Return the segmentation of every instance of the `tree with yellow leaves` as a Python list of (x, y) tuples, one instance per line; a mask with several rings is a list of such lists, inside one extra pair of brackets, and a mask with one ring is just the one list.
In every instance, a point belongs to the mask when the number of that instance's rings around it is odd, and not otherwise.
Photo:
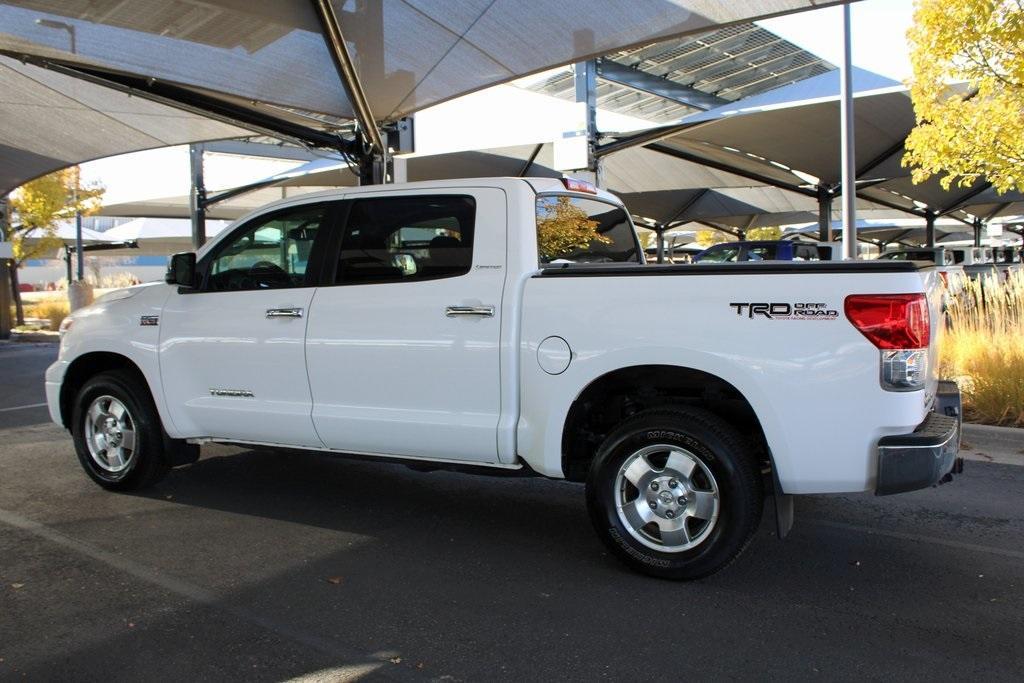
[(937, 175), (946, 190), (954, 183), (965, 188), (983, 176), (1000, 192), (1024, 188), (1024, 11), (1024, 0), (916, 0), (914, 25), (909, 32), (913, 77), (910, 87), (918, 124), (907, 138), (904, 165), (912, 167), (913, 180), (918, 183)]
[(78, 167), (71, 167), (40, 177), (21, 186), (10, 196), (9, 206), (16, 219), (11, 221), (13, 227), (9, 232), (9, 239), (12, 243), (14, 267), (10, 268), (10, 277), (16, 309), (17, 324), (24, 324), (24, 313), (19, 289), (18, 270), (26, 261), (50, 255), (60, 248), (62, 243), (55, 233), (58, 220), (74, 217), (77, 212), (88, 214), (98, 210), (104, 189), (96, 185), (82, 186)]

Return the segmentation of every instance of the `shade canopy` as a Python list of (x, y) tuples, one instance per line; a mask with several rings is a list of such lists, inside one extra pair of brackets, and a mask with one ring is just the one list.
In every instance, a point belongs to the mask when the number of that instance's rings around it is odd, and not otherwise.
[[(838, 73), (829, 73), (684, 118), (677, 127), (648, 148), (694, 163), (704, 163), (815, 199), (818, 187), (837, 188), (841, 181), (839, 89)], [(905, 87), (891, 80), (856, 68), (853, 75), (857, 186), (859, 197), (883, 206), (923, 216), (928, 211), (969, 220), (978, 214), (970, 208), (980, 203), (994, 210), (996, 204), (1011, 203), (1024, 198), (1017, 194), (997, 196), (982, 178), (967, 187), (953, 187), (945, 191), (936, 178), (917, 185), (912, 182), (909, 169), (902, 166), (905, 139), (915, 124), (913, 105)]]
[[(333, 8), (364, 86), (368, 104), (379, 120), (393, 119), (438, 102), (528, 74), (622, 49), (743, 21), (834, 4), (839, 0), (753, 0), (728, 4), (714, 0), (613, 0), (597, 4), (583, 0), (539, 0), (528, 5), (512, 0), (388, 0), (367, 2), (332, 0)], [(0, 50), (30, 54), (162, 80), (219, 95), (342, 118), (353, 118), (354, 109), (339, 81), (314, 3), (306, 0), (131, 0), (5, 0), (0, 6)]]
[[(0, 0), (0, 54), (15, 59), (0, 62), (0, 193), (61, 166), (150, 147), (257, 133), (279, 135), (330, 148), (339, 131), (350, 131), (354, 110), (338, 73), (313, 0)], [(724, 4), (715, 0), (609, 0), (598, 5), (582, 0), (539, 0), (526, 6), (513, 0), (333, 0), (332, 5), (373, 117), (379, 122), (391, 121), (425, 107), (505, 81), (603, 54), (764, 17), (840, 3), (844, 0), (755, 0)], [(187, 115), (145, 99), (188, 108)], [(31, 63), (59, 72), (44, 75)], [(71, 86), (67, 74), (86, 79)]]
[[(0, 56), (0, 196), (31, 178), (80, 162), (126, 152), (204, 140), (251, 135), (247, 130), (164, 105), (91, 84), (76, 78)], [(4, 24), (0, 19), (0, 33)]]
[[(916, 246), (924, 244), (927, 238), (926, 228), (922, 219), (903, 219), (886, 220), (858, 219), (856, 225), (857, 240), (883, 246)], [(937, 245), (946, 242), (973, 240), (973, 234), (965, 232), (963, 223), (950, 219), (939, 219), (935, 225), (935, 240)], [(801, 226), (793, 226), (786, 231), (785, 235), (802, 235), (813, 236), (818, 233), (819, 226), (815, 223)], [(833, 229), (837, 231), (842, 229), (841, 223), (833, 223)]]
[[(189, 249), (191, 244), (191, 225), (189, 220), (172, 218), (140, 218), (119, 225), (101, 234), (104, 241), (111, 242), (136, 242), (137, 248), (124, 252), (133, 255), (165, 255), (175, 252)], [(229, 221), (212, 220), (207, 222), (207, 233), (212, 236), (217, 234), (227, 226)]]
[[(550, 168), (550, 146), (525, 145), (482, 151), (470, 151), (396, 159), (396, 165), (404, 167), (405, 179), (409, 182), (440, 179), (530, 175), (536, 177), (560, 177), (561, 173)], [(325, 158), (309, 162), (245, 186), (229, 190), (230, 198), (208, 205), (207, 216), (214, 219), (236, 219), (272, 201), (333, 188), (357, 185), (357, 179), (347, 163), (341, 159)], [(189, 198), (185, 196), (139, 200), (102, 206), (99, 215), (112, 216), (166, 218), (183, 218), (189, 216)], [(209, 197), (216, 197), (219, 192), (210, 192)]]
[[(61, 220), (56, 223), (52, 235), (38, 229), (33, 229), (26, 232), (22, 237), (28, 244), (33, 244), (46, 237), (53, 236), (60, 240), (66, 245), (73, 245), (76, 240), (76, 223), (72, 220)], [(83, 244), (93, 244), (109, 241), (104, 233), (83, 227), (82, 232)]]
[[(758, 95), (743, 101), (690, 116), (681, 122), (691, 127), (666, 142), (685, 148), (697, 148), (704, 145), (730, 152), (734, 162), (750, 168), (764, 167), (766, 161), (795, 184), (807, 183), (806, 175), (814, 176), (823, 184), (837, 184), (840, 180), (840, 133), (839, 72), (832, 71), (813, 78)], [(914, 124), (913, 108), (904, 87), (897, 82), (861, 69), (854, 69), (852, 76), (855, 94), (854, 117), (856, 152), (861, 168), (870, 160), (885, 155), (886, 168), (871, 169), (885, 177), (905, 174), (899, 171), (899, 155), (886, 152), (901, 144)], [(801, 176), (788, 173), (779, 164), (805, 174)], [(894, 157), (896, 166), (890, 166)]]

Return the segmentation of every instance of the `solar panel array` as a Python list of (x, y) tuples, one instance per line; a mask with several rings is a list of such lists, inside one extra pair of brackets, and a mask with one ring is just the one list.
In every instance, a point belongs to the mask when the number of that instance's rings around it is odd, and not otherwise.
[[(715, 96), (725, 101), (734, 101), (833, 70), (832, 64), (753, 23), (741, 23), (720, 28), (710, 32), (611, 53), (605, 59), (666, 80), (674, 84)], [(598, 80), (597, 103), (599, 108), (644, 119), (654, 124), (670, 123), (694, 112), (697, 108), (611, 82)], [(568, 68), (550, 73), (545, 79), (532, 79), (526, 88), (572, 101), (575, 96), (573, 72)]]

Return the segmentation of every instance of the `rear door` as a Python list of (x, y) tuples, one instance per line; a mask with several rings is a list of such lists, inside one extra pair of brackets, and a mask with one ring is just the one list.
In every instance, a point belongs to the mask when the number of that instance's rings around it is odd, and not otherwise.
[(505, 269), (506, 199), (502, 190), (485, 188), (449, 192), (427, 191), (364, 195), (349, 201), (339, 243), (328, 253), (326, 268), (333, 268), (332, 284), (319, 287), (312, 303), (306, 341), (306, 356), (313, 402), (313, 420), (320, 437), (328, 448), (352, 452), (486, 462), (497, 462), (497, 428), (500, 410), (499, 338)]

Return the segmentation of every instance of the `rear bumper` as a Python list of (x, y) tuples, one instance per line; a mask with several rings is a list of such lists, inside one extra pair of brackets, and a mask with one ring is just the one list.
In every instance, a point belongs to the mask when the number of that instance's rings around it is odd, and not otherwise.
[(953, 474), (961, 473), (963, 465), (962, 458), (958, 457), (961, 431), (960, 398), (959, 390), (954, 382), (940, 382), (934, 409), (912, 433), (883, 437), (878, 444), (878, 473), (875, 494), (887, 495), (925, 488), (950, 480)]

